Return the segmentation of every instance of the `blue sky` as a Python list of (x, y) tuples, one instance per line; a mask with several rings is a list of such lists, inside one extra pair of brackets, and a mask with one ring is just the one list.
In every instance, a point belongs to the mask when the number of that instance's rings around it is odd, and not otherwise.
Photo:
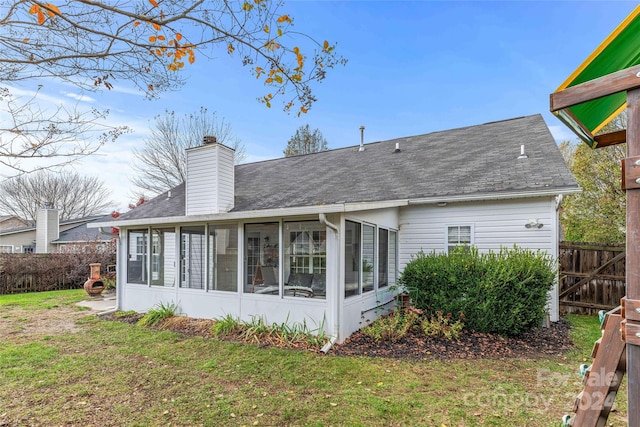
[[(131, 125), (135, 132), (104, 148), (99, 156), (85, 160), (75, 168), (93, 174), (99, 169), (107, 186), (112, 189), (113, 208), (125, 211), (132, 194), (129, 180), (132, 175), (130, 149), (141, 145), (155, 116), (167, 109), (186, 114), (198, 111), (203, 106), (225, 118), (246, 147), (249, 161), (280, 157), (288, 140), (299, 126), (307, 124), (322, 131), (331, 149), (354, 145), (360, 141), (359, 126), (365, 125), (365, 143), (541, 113), (558, 141), (574, 138), (549, 111), (549, 96), (596, 47), (633, 9), (637, 3), (617, 1), (492, 1), (294, 1), (285, 3), (283, 10), (293, 16), (295, 30), (338, 43), (338, 52), (348, 59), (348, 65), (331, 70), (325, 81), (314, 88), (318, 101), (309, 113), (300, 117), (283, 113), (277, 102), (270, 110), (255, 100), (266, 91), (245, 69), (221, 50), (214, 61), (200, 60), (185, 69), (189, 82), (177, 92), (164, 94), (159, 100), (147, 101), (140, 95), (126, 90), (85, 94), (83, 102), (99, 108), (110, 108), (112, 123)], [(47, 84), (50, 96), (71, 99), (76, 89)], [(455, 157), (455, 147), (451, 147), (451, 155)]]

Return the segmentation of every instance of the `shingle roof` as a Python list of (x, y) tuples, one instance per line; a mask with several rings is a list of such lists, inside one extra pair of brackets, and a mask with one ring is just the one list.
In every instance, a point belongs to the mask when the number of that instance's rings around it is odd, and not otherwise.
[(99, 229), (93, 228), (88, 228), (87, 225), (92, 222), (100, 222), (109, 221), (112, 219), (110, 215), (104, 215), (106, 216), (91, 217), (91, 220), (66, 230), (59, 232), (59, 238), (51, 242), (54, 243), (86, 242), (109, 241), (111, 237), (101, 233)]
[[(103, 220), (106, 218), (102, 215), (95, 216), (91, 216), (79, 218), (68, 219), (60, 221), (59, 224), (60, 226), (73, 224), (78, 223), (96, 222), (97, 219)], [(37, 229), (34, 221), (33, 224), (26, 226), (3, 230), (0, 230), (0, 234), (11, 234), (19, 232), (23, 232)]]
[[(330, 204), (477, 195), (491, 193), (534, 192), (554, 190), (564, 191), (578, 188), (542, 116), (538, 114), (530, 116), (379, 142), (366, 144), (362, 152), (355, 146), (316, 153), (240, 165), (235, 166), (235, 211), (245, 211)], [(171, 199), (166, 193), (119, 217), (125, 219), (181, 216), (185, 214), (183, 184), (171, 190)], [(519, 159), (521, 145), (525, 145), (526, 159)], [(394, 152), (397, 142), (401, 152)]]

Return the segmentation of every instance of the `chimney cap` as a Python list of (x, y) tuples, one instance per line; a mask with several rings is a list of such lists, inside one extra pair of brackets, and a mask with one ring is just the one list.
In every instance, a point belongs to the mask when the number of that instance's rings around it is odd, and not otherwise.
[(203, 144), (205, 145), (209, 144), (213, 144), (217, 143), (217, 139), (215, 136), (205, 135), (203, 138)]

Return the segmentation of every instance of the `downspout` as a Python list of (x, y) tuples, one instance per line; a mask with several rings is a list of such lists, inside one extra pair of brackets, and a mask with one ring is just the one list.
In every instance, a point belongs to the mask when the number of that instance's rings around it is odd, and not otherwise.
[[(339, 332), (339, 322), (338, 318), (339, 314), (339, 302), (340, 300), (339, 295), (336, 295), (335, 301), (336, 301), (335, 311), (336, 315), (336, 321), (333, 326), (333, 332), (329, 340), (321, 349), (324, 354), (328, 353), (334, 344), (337, 339)], [(324, 213), (319, 213), (319, 222), (326, 227), (328, 227), (334, 231), (337, 236), (339, 235), (339, 228), (334, 224), (328, 221)]]

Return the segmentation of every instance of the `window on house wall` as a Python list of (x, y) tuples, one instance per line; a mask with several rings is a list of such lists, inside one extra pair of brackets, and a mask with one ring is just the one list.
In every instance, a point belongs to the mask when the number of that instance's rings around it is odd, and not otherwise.
[(249, 293), (279, 295), (279, 223), (250, 224), (245, 225), (245, 282), (243, 291)]
[(383, 288), (389, 285), (389, 277), (388, 279), (389, 271), (389, 231), (383, 228), (379, 228), (378, 233), (378, 278), (377, 280), (378, 288)]
[(392, 286), (396, 284), (397, 278), (397, 259), (398, 255), (397, 248), (397, 232), (389, 230), (389, 241), (388, 276), (388, 283)]
[(181, 246), (180, 255), (180, 286), (184, 288), (197, 289), (204, 289), (205, 259), (205, 226), (188, 226), (180, 228), (180, 242)]
[(345, 258), (344, 262), (345, 274), (345, 297), (360, 295), (361, 252), (360, 248), (361, 242), (361, 224), (350, 221), (345, 221), (345, 234), (344, 238), (345, 244)]
[(208, 285), (208, 290), (228, 291), (237, 292), (238, 236), (238, 229), (237, 225), (210, 225), (208, 235), (208, 266), (209, 270)]
[(364, 224), (362, 230), (362, 291), (366, 292), (374, 290), (374, 257), (376, 245), (375, 236), (375, 227), (370, 225)]
[(23, 245), (22, 248), (22, 253), (27, 254), (33, 254), (35, 251), (35, 245)]
[(171, 228), (165, 229), (152, 229), (151, 252), (151, 285), (158, 286), (174, 286), (176, 274), (176, 255), (176, 236), (175, 229)]
[(468, 248), (473, 244), (472, 237), (472, 229), (471, 225), (457, 225), (453, 226), (447, 226), (447, 252), (452, 251), (456, 246), (460, 246)]
[(147, 283), (147, 242), (148, 230), (132, 230), (128, 232), (128, 239), (127, 246), (128, 250), (127, 259), (127, 282), (145, 284)]
[(0, 245), (0, 253), (12, 253), (13, 251), (13, 246), (11, 245)]
[(284, 270), (285, 285), (284, 292), (285, 296), (325, 298), (326, 294), (326, 229), (319, 221), (302, 221), (300, 222), (288, 222), (284, 224), (285, 261)]

